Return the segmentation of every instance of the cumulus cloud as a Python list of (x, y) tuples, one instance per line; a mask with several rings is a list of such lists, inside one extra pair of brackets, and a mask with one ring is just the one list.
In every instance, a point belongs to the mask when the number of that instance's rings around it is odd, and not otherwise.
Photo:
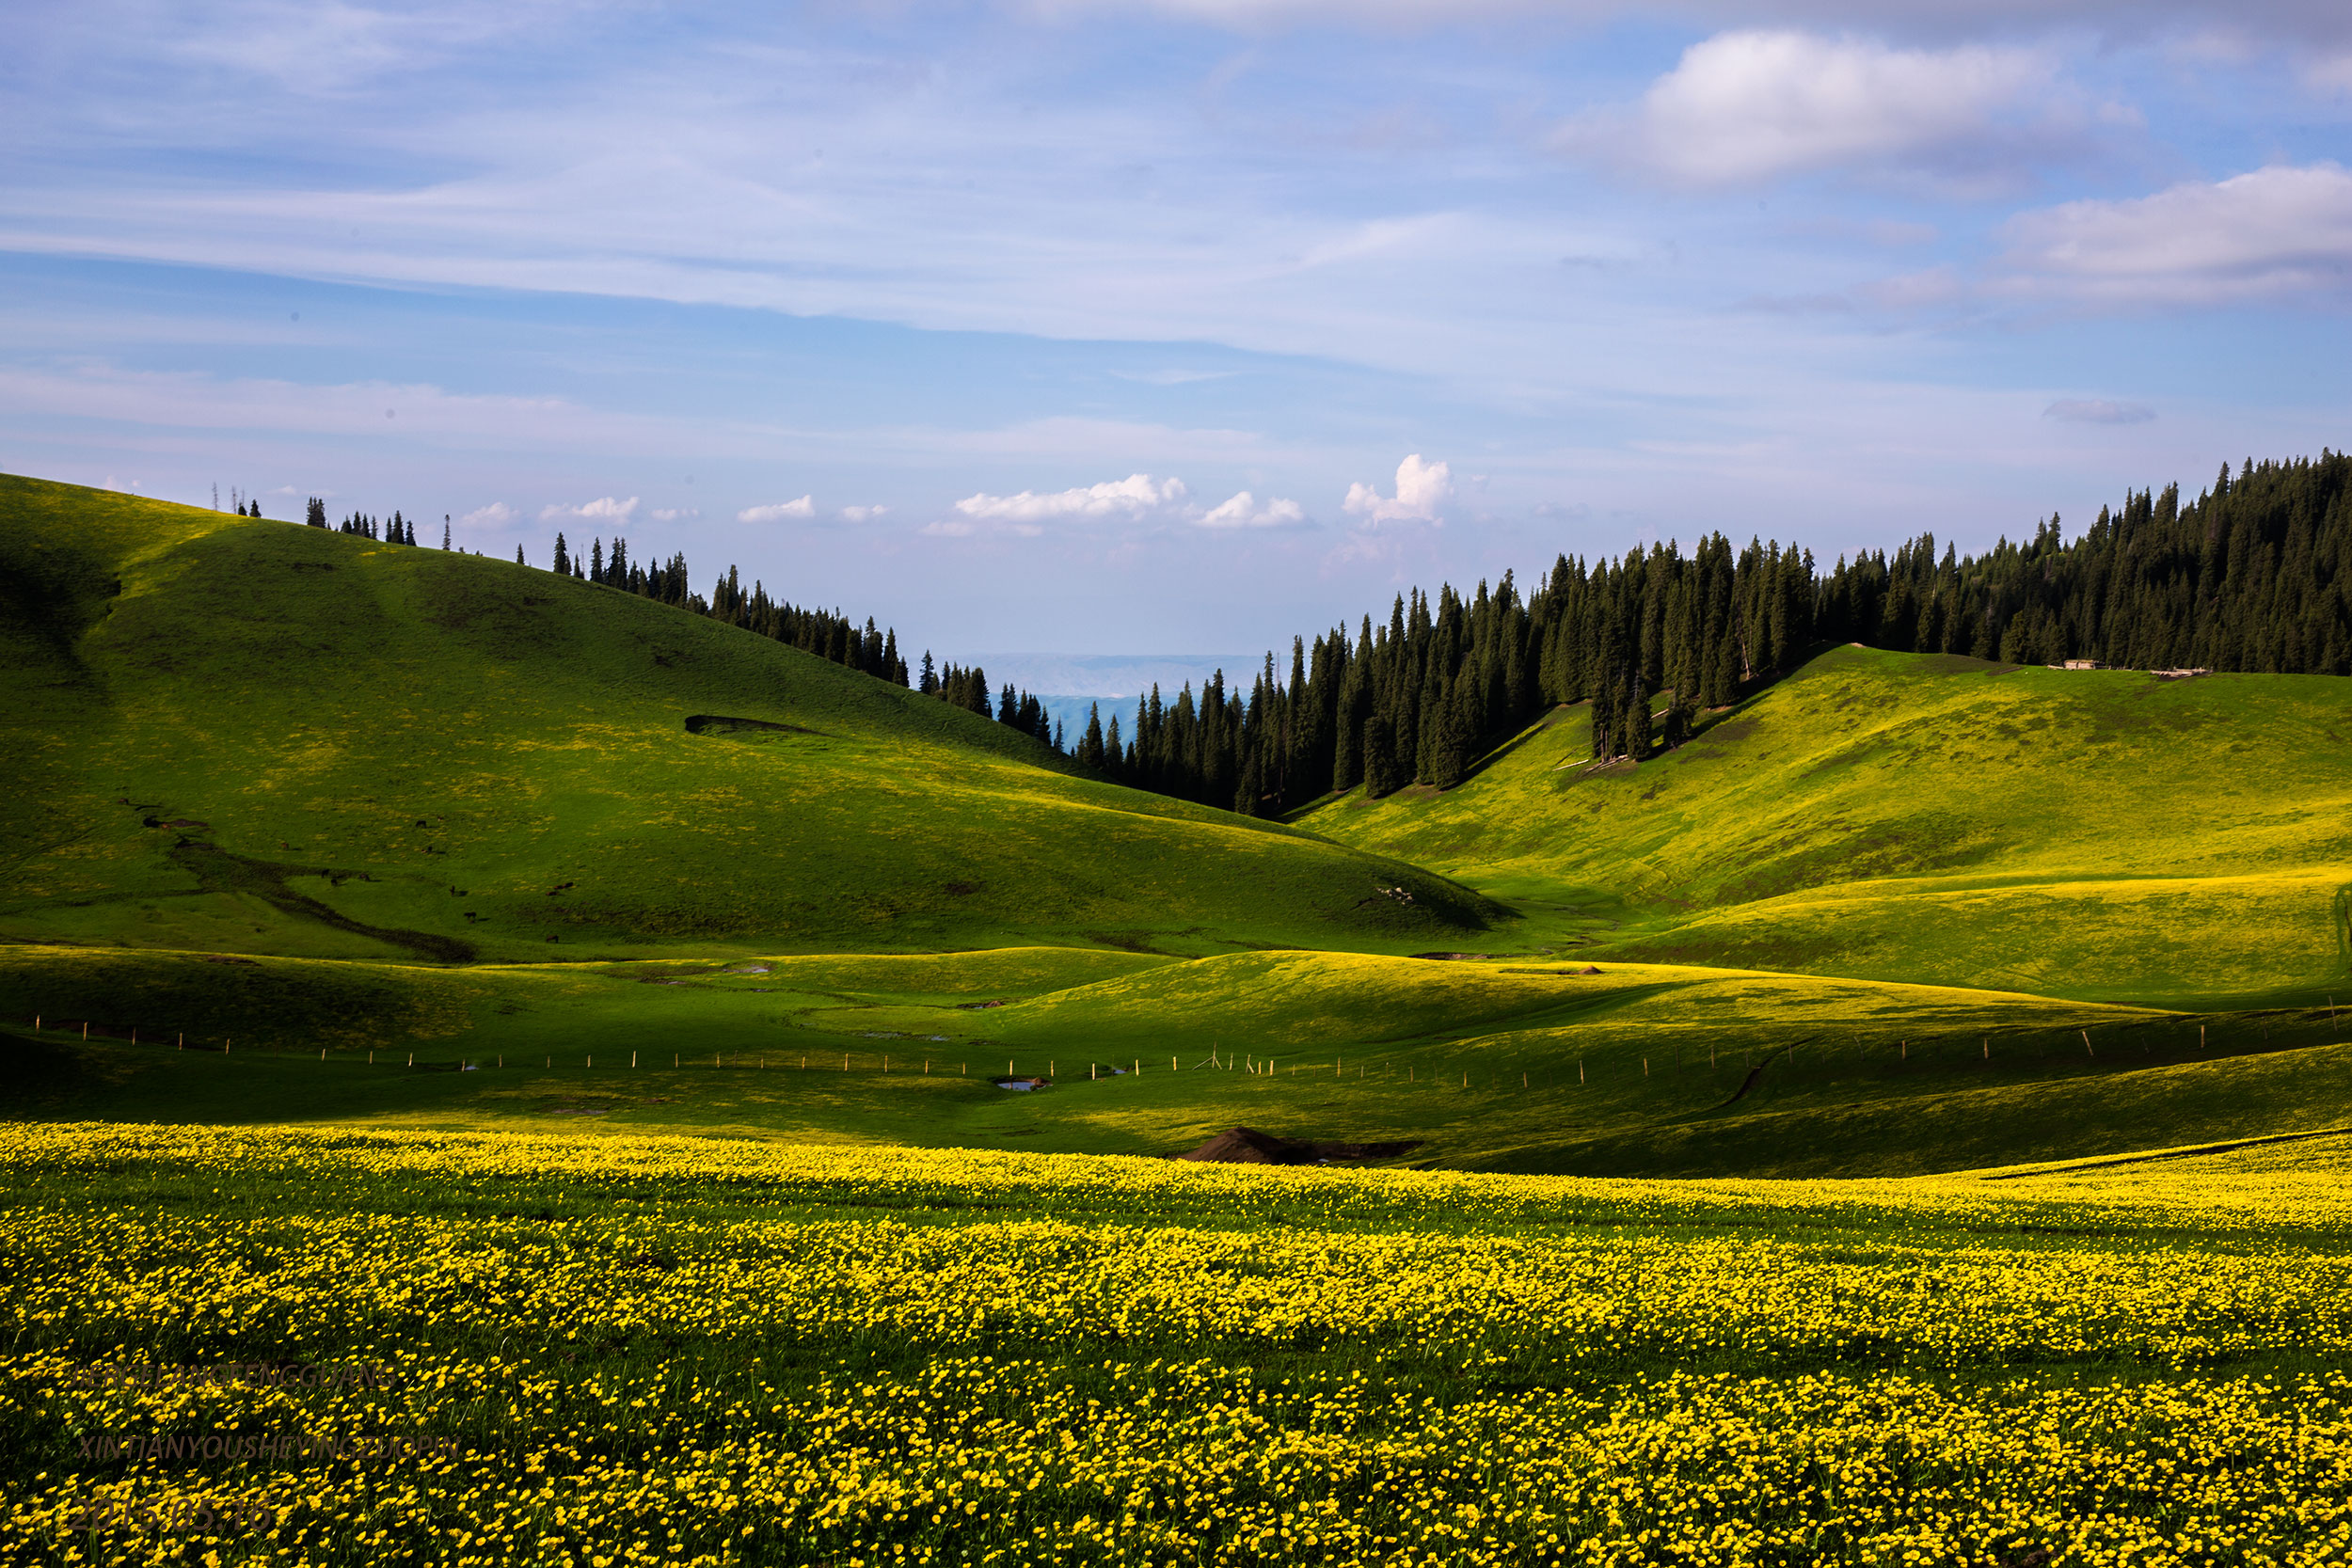
[(2010, 247), (2005, 261), (2016, 286), (2125, 304), (2216, 304), (2292, 293), (2342, 293), (2352, 287), (2352, 173), (2331, 162), (2306, 166), (2274, 166), (2215, 182), (2187, 182), (2141, 198), (2081, 200), (2018, 215), (2006, 226)]
[(888, 506), (878, 505), (852, 505), (842, 508), (839, 515), (843, 520), (855, 524), (862, 523), (880, 518), (889, 512)]
[(1293, 499), (1271, 498), (1261, 506), (1251, 492), (1245, 489), (1195, 519), (1200, 527), (1218, 530), (1295, 527), (1303, 525), (1306, 519), (1303, 508)]
[(974, 522), (1029, 524), (1065, 520), (1139, 519), (1176, 509), (1188, 495), (1184, 483), (1173, 477), (1160, 481), (1140, 472), (1123, 480), (1049, 493), (1024, 491), (1012, 496), (977, 494), (955, 502), (955, 511)]
[(2043, 418), (2068, 422), (2102, 424), (2131, 424), (2148, 422), (2155, 418), (2155, 410), (2144, 404), (2098, 399), (2065, 399), (2053, 402), (2043, 412)]
[(1982, 166), (2029, 153), (2046, 155), (2057, 133), (2066, 132), (2052, 58), (2039, 50), (1972, 45), (1945, 49), (1898, 49), (1862, 38), (1831, 38), (1793, 31), (1745, 30), (1719, 34), (1689, 48), (1675, 70), (1654, 83), (1631, 112), (1584, 117), (1565, 127), (1557, 138), (1564, 149), (1633, 163), (1693, 184), (1736, 182), (1825, 167), (1865, 164), (1951, 169)]
[(544, 507), (539, 515), (542, 521), (572, 520), (625, 525), (631, 520), (639, 506), (639, 498), (633, 496), (624, 500), (608, 496), (576, 506), (556, 504)]
[(738, 512), (736, 521), (748, 524), (764, 524), (794, 520), (805, 520), (815, 517), (813, 495), (804, 495), (793, 500), (753, 506)]
[(520, 513), (501, 500), (476, 509), (466, 514), (457, 520), (461, 523), (470, 527), (501, 527), (518, 519)]
[(1454, 492), (1449, 466), (1445, 461), (1427, 463), (1417, 453), (1406, 456), (1397, 468), (1394, 497), (1383, 497), (1376, 488), (1359, 482), (1352, 484), (1342, 505), (1346, 512), (1374, 524), (1395, 521), (1439, 521)]

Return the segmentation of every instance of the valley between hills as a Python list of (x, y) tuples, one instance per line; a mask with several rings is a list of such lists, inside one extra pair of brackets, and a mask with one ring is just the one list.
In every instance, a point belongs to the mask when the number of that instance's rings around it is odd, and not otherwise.
[[(1402, 1163), (1492, 1170), (1672, 1175), (1906, 1174), (2318, 1132), (2351, 1120), (2352, 1051), (2338, 1029), (2352, 863), (2352, 700), (2340, 677), (2081, 671), (1828, 644), (1694, 723), (1686, 742), (1643, 762), (1594, 759), (1591, 702), (1558, 706), (1482, 754), (1457, 786), (1347, 793), (1259, 820), (1107, 782), (993, 721), (707, 618), (520, 565), (20, 479), (0, 485), (10, 668), (0, 973), (15, 1116), (493, 1130), (548, 1125), (1071, 1152), (1167, 1153), (1243, 1123), (1293, 1138), (1410, 1143)], [(1053, 1079), (1045, 1096), (996, 1089), (1006, 1073)]]

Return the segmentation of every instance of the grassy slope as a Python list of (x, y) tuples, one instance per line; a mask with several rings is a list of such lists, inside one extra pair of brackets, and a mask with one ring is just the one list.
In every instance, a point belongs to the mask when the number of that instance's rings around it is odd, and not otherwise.
[[(2348, 1073), (2322, 1015), (2197, 1021), (2118, 1003), (2178, 996), (2185, 948), (2214, 992), (2307, 984), (2333, 968), (2329, 842), (2334, 682), (2148, 684), (1840, 653), (1756, 701), (1684, 752), (1634, 772), (1581, 769), (1581, 719), (1558, 715), (1454, 795), (1327, 808), (1312, 827), (1462, 870), (1531, 911), (1515, 928), (1479, 933), (1487, 908), (1440, 879), (1315, 838), (1068, 777), (1009, 731), (708, 622), (528, 569), (57, 486), (0, 481), (0, 650), (31, 676), (7, 709), (0, 1017), (52, 1032), (12, 1048), (0, 1115), (501, 1127), (591, 1123), (779, 1136), (1103, 1151), (1176, 1148), (1238, 1121), (1304, 1136), (1423, 1139), (1413, 1160), (1531, 1169), (1776, 1173), (1939, 1169), (2332, 1126)], [(2294, 798), (2214, 787), (2208, 752), (2242, 744)], [(2167, 818), (2139, 766), (2169, 757), (2205, 799)], [(715, 712), (800, 726), (735, 738), (686, 733), (685, 717)], [(1060, 1067), (1052, 1095), (1010, 1097), (977, 1074)], [(1513, 963), (1428, 963), (1378, 955), (1471, 946), (1523, 954)], [(1564, 942), (1610, 956), (1604, 975), (1534, 974)], [(141, 1034), (141, 1046), (61, 1037), (59, 1019)], [(2093, 747), (2075, 702), (2124, 708)], [(1150, 1070), (1095, 1084), (1083, 1064), (1106, 1058)], [(1836, 885), (1841, 847), (1877, 882)], [(1800, 968), (1876, 977), (1871, 984), (1748, 970)], [(2094, 913), (2051, 929), (2046, 911), (2069, 901)], [(178, 1034), (237, 1053), (156, 1050)]]
[(1686, 748), (1646, 764), (1592, 768), (1581, 710), (1555, 713), (1453, 793), (1409, 792), (1374, 803), (1353, 796), (1306, 815), (1303, 824), (1341, 841), (1414, 859), (1518, 901), (1548, 927), (1617, 956), (1992, 987), (2098, 999), (2189, 1002), (2318, 997), (2344, 972), (2340, 890), (2352, 880), (2352, 682), (2325, 677), (2222, 675), (2171, 683), (2131, 672), (2069, 673), (1841, 647), (1752, 699)]
[[(0, 480), (0, 576), (10, 584), (6, 655), (23, 675), (7, 707), (0, 835), (0, 937), (399, 960), (544, 957), (551, 941), (596, 951), (938, 948), (1030, 942), (1216, 951), (1264, 943), (1411, 948), (1479, 925), (1480, 901), (1424, 874), (1298, 833), (1063, 774), (1041, 747), (993, 723), (716, 623), (523, 566), (24, 480)], [(683, 721), (714, 713), (797, 728), (695, 736)], [(1409, 905), (1378, 893), (1402, 883), (1416, 893)]]

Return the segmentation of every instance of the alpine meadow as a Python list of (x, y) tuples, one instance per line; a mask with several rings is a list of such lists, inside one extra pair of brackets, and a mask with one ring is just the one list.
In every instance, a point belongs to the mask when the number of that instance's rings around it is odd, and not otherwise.
[(617, 6), (28, 0), (0, 19), (0, 1568), (2352, 1568), (2352, 8), (2308, 0), (1958, 7), (1863, 0), (1089, 0)]

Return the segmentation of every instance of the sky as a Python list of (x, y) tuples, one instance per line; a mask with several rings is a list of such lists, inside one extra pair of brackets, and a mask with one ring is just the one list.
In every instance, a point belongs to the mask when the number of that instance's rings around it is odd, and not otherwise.
[(400, 511), (487, 554), (625, 535), (639, 560), (685, 553), (701, 586), (732, 563), (781, 597), (870, 615), (943, 657), (1263, 648), (1384, 609), (1395, 593), (1722, 531), (1802, 542), (1823, 562), (1928, 531), (1970, 550), (2058, 513), (2072, 534), (2131, 488), (2206, 484), (2221, 464), (2344, 447), (2352, 420), (2352, 7), (2315, 0), (843, 0), (813, 5), (18, 0), (0, 32), (0, 468), (197, 503), (251, 494), (270, 516)]

